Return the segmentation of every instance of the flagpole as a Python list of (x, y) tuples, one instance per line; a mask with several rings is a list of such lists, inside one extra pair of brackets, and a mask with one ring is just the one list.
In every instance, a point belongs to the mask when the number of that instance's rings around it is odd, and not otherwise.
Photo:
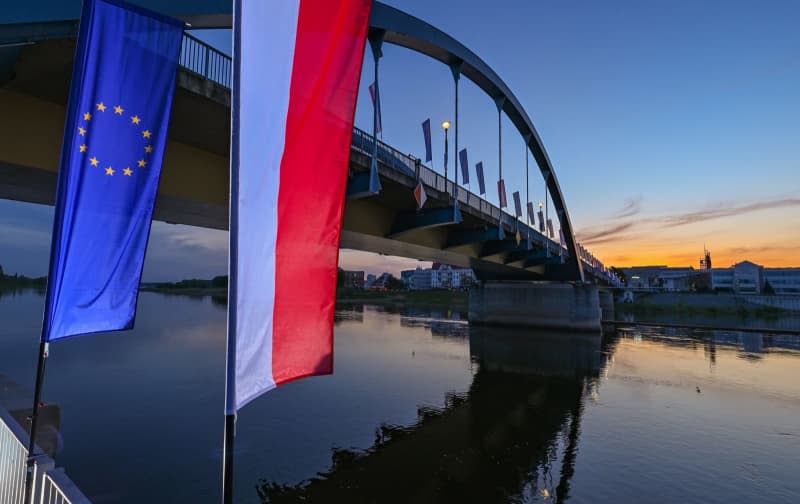
[(35, 387), (31, 419), (31, 427), (28, 448), (28, 455), (26, 463), (25, 498), (25, 503), (31, 503), (33, 498), (32, 492), (33, 482), (33, 470), (35, 443), (35, 436), (37, 431), (39, 406), (41, 399), (41, 392), (45, 374), (45, 370), (49, 349), (49, 343), (42, 341), (40, 344), (40, 349), (38, 361), (36, 382)]
[(232, 504), (233, 500), (233, 490), (234, 482), (233, 478), (234, 456), (235, 425), (236, 421), (236, 414), (226, 414), (225, 419), (224, 448), (223, 473), (223, 504)]
[(223, 442), (222, 499), (223, 504), (232, 504), (234, 487), (234, 444), (235, 440), (236, 406), (235, 390), (237, 299), (238, 262), (239, 180), (239, 112), (241, 64), (241, 22), (242, 0), (233, 0), (233, 15), (234, 27), (232, 31), (233, 45), (233, 73), (231, 99), (231, 126), (229, 192), (229, 226), (227, 322), (225, 374), (225, 421)]

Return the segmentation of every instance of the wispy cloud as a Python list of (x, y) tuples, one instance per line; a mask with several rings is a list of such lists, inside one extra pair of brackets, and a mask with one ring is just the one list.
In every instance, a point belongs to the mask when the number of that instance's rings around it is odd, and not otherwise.
[[(579, 241), (586, 245), (594, 245), (629, 239), (642, 233), (646, 227), (649, 232), (654, 228), (663, 229), (679, 227), (706, 221), (734, 216), (740, 216), (750, 213), (770, 209), (796, 207), (800, 205), (800, 198), (788, 197), (780, 197), (760, 201), (738, 204), (722, 202), (711, 205), (704, 208), (671, 214), (638, 219), (630, 219), (597, 229), (582, 229), (577, 233)], [(618, 219), (636, 215), (641, 209), (641, 198), (627, 200), (624, 206), (613, 218)]]
[(640, 196), (633, 198), (626, 198), (623, 208), (613, 215), (612, 214), (612, 218), (623, 218), (630, 217), (637, 214), (641, 212), (641, 208), (642, 196)]
[(636, 222), (631, 221), (588, 231), (581, 230), (577, 233), (579, 241), (586, 244), (595, 244), (617, 239), (620, 235), (627, 231), (636, 225)]
[(679, 226), (736, 215), (741, 215), (752, 212), (769, 209), (787, 207), (800, 206), (800, 198), (781, 198), (740, 205), (733, 205), (721, 203), (709, 208), (688, 212), (654, 218), (652, 221), (663, 225), (663, 227), (674, 227)]

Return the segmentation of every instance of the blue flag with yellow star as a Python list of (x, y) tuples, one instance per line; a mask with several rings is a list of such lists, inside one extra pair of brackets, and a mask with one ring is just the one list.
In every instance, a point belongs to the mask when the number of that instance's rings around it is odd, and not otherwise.
[(182, 42), (183, 23), (117, 0), (84, 0), (74, 66), (61, 156), (42, 340), (46, 342), (86, 333), (130, 329), (134, 321), (140, 280), (159, 180), (176, 80), (177, 64)]

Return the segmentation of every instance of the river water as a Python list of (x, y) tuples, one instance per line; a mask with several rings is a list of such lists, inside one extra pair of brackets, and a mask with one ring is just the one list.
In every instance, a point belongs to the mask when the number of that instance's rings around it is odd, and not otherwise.
[[(471, 327), (457, 311), (351, 305), (337, 311), (335, 335), (335, 374), (292, 382), (259, 398), (239, 412), (236, 447), (236, 502), (486, 502), (698, 502), (800, 502), (800, 337), (623, 326), (600, 337)], [(225, 305), (210, 299), (142, 293), (135, 330), (70, 339), (52, 345), (43, 400), (60, 410), (60, 446), (56, 461), (95, 503), (218, 502), (223, 420)], [(32, 390), (43, 300), (36, 292), (0, 296), (0, 375)]]

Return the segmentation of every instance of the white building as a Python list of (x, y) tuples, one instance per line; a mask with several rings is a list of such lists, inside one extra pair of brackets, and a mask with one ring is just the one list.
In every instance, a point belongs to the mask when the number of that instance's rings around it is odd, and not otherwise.
[(434, 263), (432, 268), (427, 269), (417, 268), (414, 272), (412, 289), (417, 290), (442, 289), (461, 289), (470, 287), (476, 280), (474, 272), (470, 269), (455, 268), (451, 266)]
[(777, 294), (800, 294), (800, 268), (767, 268), (749, 261), (743, 261), (730, 268), (713, 268), (712, 273), (712, 289), (719, 291), (727, 291), (739, 293), (756, 293), (773, 292)]

